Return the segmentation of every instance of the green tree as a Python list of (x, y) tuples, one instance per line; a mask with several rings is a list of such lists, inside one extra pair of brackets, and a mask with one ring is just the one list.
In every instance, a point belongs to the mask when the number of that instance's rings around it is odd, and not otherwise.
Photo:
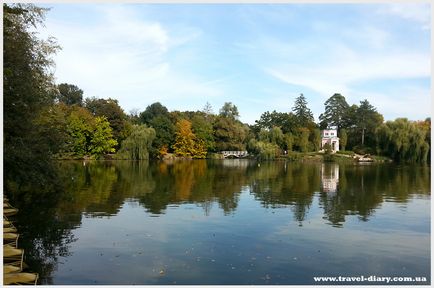
[(374, 131), (378, 126), (382, 124), (383, 120), (382, 115), (377, 112), (375, 107), (370, 104), (368, 100), (364, 99), (366, 100), (361, 101), (356, 113), (356, 128), (360, 131), (361, 137), (361, 145), (364, 146), (365, 144), (365, 136), (369, 134), (373, 136)]
[[(329, 154), (330, 156), (332, 152), (332, 148), (330, 144), (329, 143), (325, 143), (323, 147), (325, 154), (329, 156)], [(329, 157), (328, 159), (330, 159)]]
[(219, 151), (230, 150), (243, 151), (246, 147), (245, 142), (249, 133), (249, 129), (247, 125), (245, 125), (238, 121), (231, 118), (219, 115), (216, 119), (213, 126), (214, 130), (214, 137), (216, 145), (216, 149)]
[(297, 145), (300, 151), (303, 152), (308, 152), (309, 148), (309, 139), (310, 131), (306, 128), (299, 128), (299, 130), (297, 138)]
[(127, 116), (128, 122), (130, 122), (132, 124), (140, 125), (139, 109), (135, 108), (134, 108), (130, 110), (128, 115)]
[(120, 159), (137, 160), (149, 159), (149, 152), (152, 146), (152, 142), (155, 138), (156, 134), (154, 128), (149, 128), (145, 125), (133, 125), (132, 128), (131, 133), (122, 143), (121, 147), (116, 156), (116, 158)]
[(283, 148), (284, 144), (284, 136), (282, 130), (278, 127), (274, 126), (270, 131), (270, 139), (271, 143), (275, 144), (280, 147)]
[(57, 101), (63, 103), (67, 105), (77, 105), (82, 106), (83, 102), (83, 91), (75, 85), (64, 83), (57, 85), (58, 92), (59, 92), (56, 97)]
[(113, 138), (112, 131), (110, 124), (105, 116), (95, 118), (94, 126), (91, 137), (89, 150), (90, 154), (95, 156), (96, 158), (100, 158), (103, 154), (116, 152), (114, 147), (119, 143)]
[(274, 127), (279, 127), (284, 134), (289, 132), (293, 133), (296, 126), (296, 120), (294, 114), (290, 113), (283, 113), (274, 111), (270, 113), (267, 111), (262, 114), (259, 120), (256, 120), (255, 123), (254, 128), (257, 134), (261, 129), (271, 129)]
[(294, 140), (294, 138), (292, 134), (290, 133), (286, 133), (285, 135), (284, 133), (285, 146), (287, 151), (289, 152), (293, 150)]
[(257, 137), (259, 141), (266, 142), (270, 142), (270, 135), (269, 130), (262, 128), (259, 132)]
[(69, 156), (81, 158), (85, 156), (91, 156), (99, 159), (103, 154), (115, 152), (114, 147), (118, 144), (114, 138), (113, 140), (112, 130), (108, 121), (104, 116), (99, 117), (95, 117), (85, 108), (78, 106), (70, 106), (69, 111), (66, 112), (66, 131), (68, 135), (63, 153), (63, 157), (69, 157)]
[(319, 129), (314, 129), (312, 133), (311, 132), (312, 137), (312, 141), (311, 139), (313, 151), (319, 151), (321, 146), (321, 133)]
[(318, 117), (321, 123), (321, 127), (325, 128), (329, 128), (332, 126), (339, 130), (343, 125), (343, 119), (345, 114), (349, 108), (349, 106), (345, 99), (345, 97), (340, 94), (336, 93), (332, 96), (324, 103), (325, 107), (325, 112)]
[(160, 156), (160, 152), (169, 150), (169, 148), (173, 146), (175, 138), (175, 128), (174, 121), (172, 121), (171, 116), (167, 108), (160, 103), (157, 102), (150, 105), (139, 115), (140, 123), (145, 124), (155, 129), (156, 134), (156, 138), (153, 142), (151, 150), (151, 155), (156, 156)]
[(422, 127), (416, 122), (410, 121), (405, 118), (399, 118), (394, 121), (388, 121), (384, 124), (378, 127), (376, 131), (377, 145), (379, 152), (392, 158), (399, 162), (422, 163), (426, 163), (428, 160), (428, 155), (430, 147), (429, 143), (426, 140), (426, 136), (427, 130)]
[(259, 141), (252, 139), (249, 143), (249, 148), (250, 152), (256, 155), (259, 159), (264, 160), (271, 160), (276, 158), (280, 153), (280, 151), (279, 146), (274, 143)]
[(424, 147), (428, 150), (426, 160), (427, 158), (426, 162), (430, 163), (431, 155), (431, 118), (429, 117), (423, 121), (419, 121), (417, 122), (417, 126), (425, 132), (425, 141), (427, 144), (428, 145)]
[(56, 178), (56, 172), (50, 162), (51, 155), (49, 145), (46, 140), (46, 134), (51, 132), (39, 125), (37, 120), (43, 108), (54, 104), (55, 86), (53, 81), (52, 68), (53, 63), (52, 56), (59, 48), (52, 38), (42, 40), (38, 38), (38, 33), (34, 31), (43, 23), (46, 10), (31, 4), (3, 4), (3, 123), (4, 189), (6, 193), (30, 189), (49, 190)]
[(299, 127), (308, 127), (311, 122), (314, 122), (314, 118), (312, 113), (310, 109), (307, 107), (307, 103), (306, 99), (303, 94), (300, 94), (300, 96), (296, 98), (292, 111), (294, 112), (295, 118)]
[(209, 151), (215, 151), (215, 142), (213, 132), (213, 128), (212, 123), (207, 120), (208, 115), (204, 115), (201, 113), (195, 113), (197, 114), (193, 116), (191, 120), (192, 124), (192, 129), (197, 138), (203, 142), (208, 152)]
[(230, 102), (225, 102), (223, 106), (219, 111), (219, 115), (225, 117), (230, 118), (235, 120), (238, 119), (239, 115), (238, 109), (236, 105), (235, 105)]
[(339, 149), (344, 151), (345, 151), (345, 150), (347, 143), (348, 138), (347, 131), (346, 129), (341, 129), (340, 132), (339, 143), (341, 148)]
[(38, 116), (35, 120), (35, 123), (40, 129), (41, 134), (44, 135), (44, 140), (47, 145), (47, 154), (51, 155), (55, 155), (64, 152), (66, 148), (66, 144), (69, 140), (69, 136), (67, 130), (67, 120), (66, 118), (69, 110), (67, 106), (62, 103), (47, 106), (42, 109)]
[[(356, 124), (357, 124), (357, 114), (358, 106), (354, 104), (352, 105), (351, 105), (343, 116), (341, 129), (346, 129), (347, 135), (347, 139), (346, 148), (347, 150), (351, 150), (356, 146), (360, 144), (360, 136), (358, 132)], [(338, 131), (339, 135), (340, 131)]]
[(152, 145), (153, 149), (151, 149), (151, 154), (158, 155), (158, 151), (163, 148), (167, 149), (172, 146), (175, 140), (175, 126), (170, 119), (168, 115), (158, 115), (149, 122), (149, 126), (155, 129), (156, 133), (156, 137)]
[(200, 158), (206, 158), (206, 149), (203, 141), (197, 139), (191, 128), (191, 122), (184, 119), (180, 119), (176, 124), (176, 134), (175, 143), (173, 146), (174, 151), (177, 156), (185, 157)]
[(359, 107), (356, 105), (354, 104), (350, 106), (342, 116), (342, 124), (341, 128), (345, 128), (348, 129), (348, 133), (350, 129), (351, 130), (355, 129), (357, 120), (357, 111)]
[(119, 105), (117, 100), (109, 98), (110, 99), (98, 99), (94, 97), (85, 99), (85, 107), (95, 116), (104, 116), (108, 121), (112, 130), (113, 136), (116, 140), (119, 145), (127, 136), (130, 133), (131, 125), (127, 120), (127, 116), (123, 110)]
[(67, 117), (67, 131), (69, 135), (69, 141), (67, 141), (67, 148), (65, 152), (68, 152), (72, 154), (72, 156), (78, 157), (82, 157), (90, 153), (90, 148), (92, 136), (95, 124), (95, 120), (91, 113), (86, 109), (78, 106), (72, 108), (72, 109)]
[(213, 109), (210, 103), (208, 102), (207, 102), (202, 110), (203, 113), (207, 116), (212, 115), (214, 114)]
[(168, 109), (159, 102), (157, 102), (150, 105), (139, 115), (141, 123), (149, 125), (152, 120), (158, 116), (167, 116), (167, 118), (169, 114)]

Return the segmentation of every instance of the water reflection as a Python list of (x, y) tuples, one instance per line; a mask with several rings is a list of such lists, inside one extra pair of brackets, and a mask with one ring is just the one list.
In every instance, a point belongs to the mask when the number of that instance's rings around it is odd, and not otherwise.
[(52, 274), (57, 268), (60, 258), (65, 259), (70, 255), (69, 248), (78, 239), (71, 231), (80, 226), (85, 218), (110, 218), (116, 216), (125, 205), (139, 205), (151, 216), (163, 217), (171, 209), (176, 209), (187, 204), (202, 210), (202, 214), (207, 218), (216, 208), (225, 216), (237, 214), (243, 192), (250, 196), (265, 209), (284, 209), (290, 212), (293, 220), (300, 226), (305, 225), (311, 211), (321, 211), (320, 219), (332, 227), (343, 228), (349, 216), (356, 215), (360, 221), (366, 222), (387, 202), (397, 202), (405, 207), (406, 203), (414, 198), (430, 198), (430, 168), (387, 165), (362, 165), (312, 164), (277, 162), (265, 162), (260, 165), (256, 162), (244, 160), (214, 161), (133, 162), (127, 161), (101, 162), (60, 162), (59, 166), (65, 186), (64, 191), (47, 199), (47, 195), (40, 199), (36, 196), (16, 200), (21, 212), (18, 217), (18, 228), (23, 233), (21, 242), (26, 252), (26, 261), (40, 273), (43, 285), (53, 283)]
[(276, 208), (286, 206), (295, 206), (294, 211), (298, 212), (297, 220), (303, 220), (303, 211), (307, 211), (316, 192), (326, 192), (320, 195), (320, 199), (335, 199), (335, 201), (324, 201), (325, 205), (335, 211), (343, 211), (339, 214), (356, 214), (366, 218), (385, 199), (391, 201), (406, 202), (409, 195), (416, 194), (429, 195), (429, 167), (406, 167), (378, 165), (367, 166), (328, 164), (311, 164), (268, 162), (258, 165), (254, 162), (243, 160), (225, 160), (220, 162), (194, 161), (180, 161), (152, 163), (123, 161), (113, 162), (91, 162), (84, 166), (79, 163), (65, 162), (60, 164), (66, 186), (62, 201), (58, 201), (58, 210), (67, 215), (82, 214), (92, 216), (108, 216), (116, 214), (126, 199), (137, 200), (148, 212), (163, 215), (169, 204), (193, 203), (207, 208), (211, 202), (216, 202), (226, 215), (236, 210), (242, 188), (247, 187), (264, 208)]
[(333, 193), (337, 192), (339, 180), (339, 165), (334, 163), (324, 163), (322, 164), (321, 165), (321, 191), (328, 193)]

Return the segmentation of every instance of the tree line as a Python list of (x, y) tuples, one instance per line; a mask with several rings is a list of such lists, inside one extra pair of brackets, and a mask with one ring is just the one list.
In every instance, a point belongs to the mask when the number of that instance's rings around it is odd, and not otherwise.
[(63, 83), (57, 86), (59, 92), (56, 96), (54, 104), (42, 114), (38, 121), (48, 127), (56, 127), (59, 146), (58, 156), (69, 158), (80, 158), (87, 156), (98, 158), (107, 153), (115, 153), (114, 158), (139, 160), (164, 157), (168, 152), (180, 157), (197, 158), (205, 158), (211, 153), (227, 150), (245, 150), (264, 159), (271, 159), (294, 151), (303, 152), (313, 152), (321, 150), (321, 137), (320, 130), (334, 128), (338, 130), (341, 150), (352, 150), (364, 154), (368, 153), (388, 156), (398, 161), (404, 162), (427, 163), (430, 147), (430, 118), (423, 121), (410, 121), (404, 118), (384, 122), (383, 117), (367, 100), (361, 101), (359, 105), (348, 105), (344, 96), (336, 93), (325, 102), (325, 112), (319, 116), (321, 122), (315, 123), (313, 115), (303, 94), (297, 97), (292, 108), (292, 112), (286, 113), (273, 111), (264, 112), (254, 125), (243, 124), (240, 120), (237, 106), (227, 101), (220, 109), (218, 114), (213, 113), (212, 106), (208, 103), (199, 111), (169, 111), (165, 106), (158, 102), (149, 105), (144, 111), (126, 114), (115, 99), (83, 98), (83, 91), (74, 85)]
[(245, 150), (263, 159), (271, 159), (293, 152), (315, 152), (321, 149), (321, 129), (336, 128), (340, 139), (341, 150), (350, 150), (363, 154), (367, 153), (388, 156), (399, 162), (424, 163), (429, 162), (430, 146), (430, 117), (423, 121), (413, 121), (403, 118), (385, 122), (382, 115), (366, 100), (361, 101), (359, 105), (349, 105), (341, 94), (334, 94), (325, 103), (325, 112), (319, 116), (320, 122), (316, 123), (303, 93), (296, 98), (291, 113), (265, 111), (252, 126), (241, 122), (237, 106), (230, 102), (225, 102), (216, 115), (208, 102), (200, 111), (169, 111), (165, 106), (158, 102), (149, 105), (144, 111), (126, 114), (115, 99), (106, 99), (89, 98), (83, 101), (83, 92), (74, 85), (64, 83), (59, 85), (59, 93), (50, 109), (51, 117), (44, 116), (46, 126), (53, 127), (58, 125), (57, 131), (64, 134), (57, 140), (62, 144), (59, 153), (62, 157), (82, 157), (86, 155), (98, 158), (107, 153), (115, 153), (114, 158), (138, 160), (152, 158), (161, 158), (170, 152), (179, 157), (196, 158), (206, 158), (212, 153), (227, 150)]
[(3, 4), (3, 30), (4, 48), (3, 52), (4, 142), (5, 188), (15, 190), (30, 189), (35, 184), (46, 188), (48, 179), (57, 177), (50, 160), (54, 158), (79, 158), (88, 157), (98, 159), (107, 154), (112, 154), (115, 159), (135, 159), (161, 158), (169, 153), (188, 158), (204, 158), (215, 152), (226, 150), (246, 150), (264, 159), (271, 159), (286, 153), (319, 151), (321, 142), (320, 129), (337, 127), (342, 148), (365, 153), (381, 154), (403, 162), (426, 163), (430, 157), (430, 117), (423, 121), (411, 121), (405, 118), (384, 122), (383, 116), (366, 100), (350, 106), (342, 95), (334, 94), (324, 103), (325, 109), (317, 124), (303, 94), (297, 97), (290, 112), (264, 112), (253, 126), (240, 122), (237, 105), (227, 101), (216, 114), (208, 102), (201, 111), (170, 111), (159, 102), (151, 104), (142, 111), (135, 111), (128, 114), (123, 111), (117, 100), (94, 97), (83, 99), (83, 91), (75, 85), (67, 83), (56, 84), (53, 75), (53, 56), (60, 48), (53, 38), (42, 40), (35, 31), (44, 21), (44, 16), (47, 10), (31, 4)]

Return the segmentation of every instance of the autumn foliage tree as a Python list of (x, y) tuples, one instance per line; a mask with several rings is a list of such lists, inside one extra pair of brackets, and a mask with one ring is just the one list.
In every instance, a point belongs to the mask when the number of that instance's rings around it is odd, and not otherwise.
[(176, 124), (176, 134), (175, 143), (173, 146), (174, 152), (177, 156), (189, 158), (205, 158), (207, 153), (205, 145), (201, 139), (197, 139), (196, 135), (192, 132), (192, 125), (190, 121), (184, 119), (180, 119)]

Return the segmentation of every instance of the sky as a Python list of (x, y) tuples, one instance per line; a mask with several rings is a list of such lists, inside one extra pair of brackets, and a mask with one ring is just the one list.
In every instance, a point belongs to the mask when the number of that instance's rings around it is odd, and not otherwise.
[(148, 105), (159, 101), (171, 111), (202, 110), (208, 101), (216, 114), (226, 101), (237, 105), (242, 122), (252, 124), (266, 111), (290, 112), (296, 98), (302, 93), (306, 98), (316, 120), (324, 110), (324, 102), (335, 93), (341, 93), (351, 105), (366, 99), (388, 120), (404, 117), (414, 120), (422, 120), (431, 115), (430, 80), (431, 76), (430, 27), (430, 3), (348, 4), (155, 4), (39, 4), (52, 9), (46, 15), (45, 28), (39, 30), (42, 37), (54, 36), (62, 49), (54, 56), (56, 84), (67, 83), (76, 85), (84, 91), (84, 97), (110, 98), (117, 99), (126, 113), (144, 111)]

